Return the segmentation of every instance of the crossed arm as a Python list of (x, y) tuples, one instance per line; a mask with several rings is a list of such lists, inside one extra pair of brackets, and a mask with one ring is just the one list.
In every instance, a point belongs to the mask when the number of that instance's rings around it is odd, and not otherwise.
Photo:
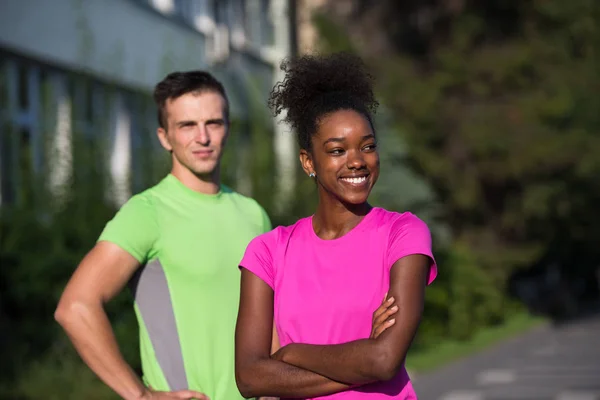
[(246, 398), (263, 396), (286, 397), (312, 397), (334, 393), (347, 389), (349, 385), (337, 382), (319, 374), (270, 358), (273, 320), (273, 290), (259, 278), (247, 270), (242, 269), (240, 306), (235, 335), (236, 349), (235, 353), (236, 379), (241, 394)]
[[(236, 377), (240, 391), (246, 397), (258, 396), (307, 397), (321, 396), (345, 390), (351, 387), (379, 381), (392, 379), (402, 367), (408, 350), (419, 325), (424, 303), (424, 293), (431, 260), (423, 255), (410, 255), (399, 260), (391, 267), (389, 295), (394, 298), (398, 309), (395, 324), (376, 338), (363, 339), (336, 345), (312, 345), (296, 343), (285, 346), (271, 357), (269, 355), (273, 309), (273, 290), (248, 270), (242, 269), (242, 287), (240, 308), (236, 330)], [(253, 332), (249, 336), (243, 332)]]

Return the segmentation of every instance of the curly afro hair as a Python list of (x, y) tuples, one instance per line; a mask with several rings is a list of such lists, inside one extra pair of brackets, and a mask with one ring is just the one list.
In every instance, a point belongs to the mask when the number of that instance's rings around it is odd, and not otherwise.
[(301, 148), (307, 150), (311, 150), (311, 137), (317, 130), (320, 119), (326, 115), (339, 110), (353, 110), (364, 115), (373, 127), (372, 116), (376, 111), (379, 104), (375, 99), (373, 91), (373, 78), (360, 58), (347, 53), (338, 53), (331, 55), (307, 55), (297, 58), (286, 59), (281, 64), (281, 68), (286, 75), (283, 81), (276, 84), (270, 94), (269, 105), (275, 115), (280, 114), (283, 110), (287, 110), (285, 121), (289, 123), (298, 135), (298, 142)]

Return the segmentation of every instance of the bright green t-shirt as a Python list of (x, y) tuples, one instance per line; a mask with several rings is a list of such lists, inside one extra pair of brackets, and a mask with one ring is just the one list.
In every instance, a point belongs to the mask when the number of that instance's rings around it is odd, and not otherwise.
[(224, 186), (217, 195), (200, 194), (188, 188), (170, 173), (157, 185), (132, 197), (106, 226), (98, 240), (116, 243), (143, 264), (131, 281), (135, 302), (135, 310), (140, 329), (140, 347), (144, 382), (157, 390), (173, 390), (188, 389), (200, 391), (217, 400), (242, 399), (235, 382), (234, 371), (234, 333), (239, 302), (240, 274), (238, 266), (247, 245), (253, 238), (271, 229), (269, 218), (256, 201), (241, 195)]

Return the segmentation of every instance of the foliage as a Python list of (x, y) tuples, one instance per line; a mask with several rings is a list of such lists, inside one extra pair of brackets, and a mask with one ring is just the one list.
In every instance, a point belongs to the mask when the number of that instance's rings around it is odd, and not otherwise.
[[(1, 332), (0, 349), (4, 361), (0, 369), (0, 397), (17, 398), (24, 396), (30, 398), (24, 393), (16, 392), (24, 375), (28, 381), (49, 378), (48, 372), (40, 367), (40, 360), (49, 360), (48, 353), (66, 356), (65, 363), (71, 362), (72, 370), (80, 362), (52, 317), (60, 295), (75, 267), (84, 255), (94, 244), (104, 225), (114, 215), (116, 208), (108, 201), (106, 193), (110, 193), (105, 172), (97, 162), (96, 145), (76, 136), (74, 151), (76, 167), (65, 196), (53, 197), (46, 188), (46, 181), (30, 175), (27, 186), (30, 190), (18, 203), (2, 205), (0, 216), (0, 316)], [(137, 346), (137, 329), (131, 304), (131, 294), (124, 292), (109, 304), (107, 312), (118, 328), (116, 332), (117, 339), (123, 344), (124, 355), (136, 369), (139, 365)], [(32, 386), (23, 383), (21, 389), (36, 390)]]
[[(32, 360), (19, 373), (15, 380), (0, 386), (0, 394), (2, 398), (13, 399), (41, 399), (53, 400), (76, 399), (105, 400), (116, 400), (121, 398), (101, 381), (90, 369), (85, 367), (78, 355), (65, 338), (61, 338), (56, 345), (42, 355)], [(133, 337), (120, 340), (124, 344), (131, 343), (135, 348)]]
[(528, 312), (521, 310), (515, 310), (502, 325), (483, 328), (479, 330), (467, 341), (462, 340), (442, 339), (437, 338), (435, 345), (425, 346), (412, 346), (407, 357), (406, 366), (410, 375), (414, 378), (413, 373), (426, 373), (443, 365), (457, 360), (490, 347), (499, 342), (510, 338), (546, 323), (545, 319), (538, 317), (532, 317)]
[(385, 0), (380, 2), (355, 1), (352, 13), (340, 13), (333, 2), (316, 20), (323, 36), (323, 51), (351, 50), (360, 53), (371, 65), (378, 79), (380, 96), (395, 117), (396, 130), (408, 144), (407, 161), (416, 173), (427, 182), (439, 204), (436, 215), (449, 226), (455, 244), (448, 265), (443, 265), (441, 274), (450, 274), (448, 291), (454, 294), (448, 308), (450, 333), (455, 337), (467, 337), (476, 327), (501, 320), (507, 308), (506, 282), (519, 269), (556, 262), (568, 280), (589, 281), (600, 257), (599, 249), (593, 242), (598, 237), (600, 188), (597, 182), (600, 160), (596, 155), (600, 149), (598, 97), (600, 86), (598, 55), (600, 33), (595, 22), (600, 16), (600, 4), (588, 0), (502, 1), (471, 2), (444, 0), (428, 2), (398, 2)]

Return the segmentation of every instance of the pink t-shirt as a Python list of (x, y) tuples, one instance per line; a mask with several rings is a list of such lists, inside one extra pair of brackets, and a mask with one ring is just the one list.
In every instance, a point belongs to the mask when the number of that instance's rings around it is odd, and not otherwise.
[[(380, 305), (385, 294), (389, 290), (390, 269), (397, 260), (410, 254), (424, 254), (432, 259), (428, 284), (436, 278), (437, 268), (431, 249), (431, 236), (427, 225), (413, 214), (392, 212), (379, 208), (373, 208), (356, 227), (342, 237), (334, 240), (323, 240), (316, 235), (312, 226), (312, 217), (305, 218), (290, 226), (277, 228), (254, 239), (248, 246), (240, 265), (257, 275), (274, 290), (274, 315), (276, 327), (282, 346), (292, 343), (319, 344), (338, 344), (369, 337), (371, 332), (372, 314)], [(401, 372), (390, 381), (371, 384), (321, 398), (342, 399), (417, 399), (406, 370), (402, 368)]]

